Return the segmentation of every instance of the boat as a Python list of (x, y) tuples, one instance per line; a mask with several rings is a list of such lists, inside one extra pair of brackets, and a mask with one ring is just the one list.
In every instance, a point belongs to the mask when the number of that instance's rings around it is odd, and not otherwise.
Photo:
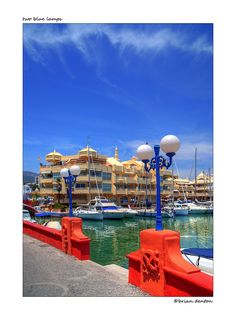
[(103, 216), (103, 219), (123, 219), (125, 214), (126, 213), (122, 210), (120, 210), (118, 206), (113, 202), (102, 196), (98, 196), (91, 200), (87, 205), (88, 207), (95, 208), (98, 212), (102, 212)]
[(90, 208), (86, 209), (79, 207), (77, 207), (73, 212), (74, 216), (81, 218), (85, 220), (89, 220), (102, 221), (103, 219), (103, 213), (100, 211), (96, 210), (96, 208)]
[[(139, 210), (138, 209), (138, 214), (137, 212), (136, 216), (143, 217), (156, 218), (156, 209), (150, 208), (152, 209), (145, 209), (147, 208)], [(166, 208), (162, 208), (161, 212), (162, 218), (173, 218), (174, 216), (173, 211)]]
[(207, 213), (207, 207), (205, 206), (199, 205), (192, 202), (188, 202), (186, 205), (188, 206), (189, 210), (189, 214), (200, 214)]
[(174, 204), (170, 204), (170, 205), (163, 208), (163, 210), (167, 212), (171, 212), (172, 211), (175, 216), (184, 216), (188, 215), (189, 211), (188, 206), (185, 204), (175, 202)]
[(121, 207), (123, 206), (118, 206), (118, 208), (119, 210), (124, 212), (124, 218), (134, 218), (138, 213), (138, 211), (131, 208), (129, 204), (127, 208)]
[(177, 216), (184, 216), (188, 215), (189, 211), (188, 206), (185, 204), (176, 204), (175, 202), (173, 209), (174, 215)]
[(201, 270), (202, 271), (211, 274), (213, 274), (213, 249), (211, 248), (184, 248), (186, 249), (181, 249), (181, 252), (183, 256), (187, 261), (200, 268)]
[(172, 210), (170, 210), (164, 207), (161, 212), (162, 216), (162, 218), (174, 218), (175, 214), (174, 216), (174, 211)]
[(156, 211), (155, 209), (151, 209), (146, 208), (138, 210), (138, 213), (136, 215), (140, 217), (151, 217), (155, 218), (156, 216)]

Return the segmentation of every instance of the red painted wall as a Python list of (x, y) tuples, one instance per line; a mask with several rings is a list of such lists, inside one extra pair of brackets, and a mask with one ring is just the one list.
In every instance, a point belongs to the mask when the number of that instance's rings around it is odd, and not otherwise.
[(81, 260), (90, 260), (90, 239), (82, 233), (82, 219), (66, 217), (62, 219), (62, 230), (58, 230), (27, 221), (23, 221), (23, 233), (35, 238), (65, 252), (67, 254), (72, 255)]

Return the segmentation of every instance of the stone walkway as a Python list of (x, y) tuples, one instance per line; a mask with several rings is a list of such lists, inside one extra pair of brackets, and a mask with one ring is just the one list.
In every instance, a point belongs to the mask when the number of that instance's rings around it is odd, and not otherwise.
[(23, 297), (57, 297), (61, 296), (68, 297), (144, 297), (150, 296), (141, 291), (135, 286), (128, 284), (127, 280), (128, 276), (128, 270), (115, 265), (110, 265), (105, 267), (91, 261), (81, 261), (71, 256), (65, 254), (61, 251), (51, 246), (26, 235), (23, 235)]

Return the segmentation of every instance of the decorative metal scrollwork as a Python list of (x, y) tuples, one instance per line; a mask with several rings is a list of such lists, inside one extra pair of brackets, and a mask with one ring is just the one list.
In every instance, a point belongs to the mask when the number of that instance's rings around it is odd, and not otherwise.
[(144, 251), (142, 257), (142, 264), (143, 280), (145, 281), (151, 279), (154, 281), (158, 281), (160, 277), (159, 260), (159, 255), (158, 251), (154, 250), (148, 250), (148, 249)]

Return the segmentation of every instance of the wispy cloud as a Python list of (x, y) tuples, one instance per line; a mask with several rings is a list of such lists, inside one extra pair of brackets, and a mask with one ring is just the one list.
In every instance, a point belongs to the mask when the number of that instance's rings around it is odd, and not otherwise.
[[(193, 134), (189, 135), (181, 135), (180, 133), (179, 138), (181, 142), (181, 146), (176, 156), (177, 160), (192, 160), (194, 159), (195, 149), (196, 147), (198, 153), (201, 157), (202, 160), (209, 159), (211, 159), (213, 155), (213, 145), (209, 135), (199, 133), (194, 135)], [(120, 141), (121, 145), (125, 148), (129, 150), (135, 155), (137, 148), (142, 144), (146, 143), (146, 141), (136, 139), (138, 140)], [(160, 140), (155, 139), (155, 140), (151, 139), (147, 141), (149, 145), (153, 146), (160, 143)]]
[(118, 28), (117, 26), (105, 24), (68, 24), (63, 29), (59, 29), (52, 25), (25, 25), (24, 36), (24, 41), (25, 47), (33, 59), (45, 65), (45, 54), (50, 50), (58, 50), (65, 45), (70, 45), (77, 49), (89, 63), (99, 58), (101, 63), (102, 56), (98, 57), (96, 45), (101, 38), (106, 38), (113, 47), (117, 48), (121, 55), (127, 48), (138, 55), (150, 52), (157, 54), (164, 51), (169, 48), (174, 48), (185, 51), (196, 53), (212, 53), (212, 45), (207, 40), (205, 36), (198, 37), (194, 39), (190, 39), (187, 33), (175, 30), (168, 27), (164, 27), (155, 31), (148, 32), (143, 30), (132, 28), (126, 25)]

